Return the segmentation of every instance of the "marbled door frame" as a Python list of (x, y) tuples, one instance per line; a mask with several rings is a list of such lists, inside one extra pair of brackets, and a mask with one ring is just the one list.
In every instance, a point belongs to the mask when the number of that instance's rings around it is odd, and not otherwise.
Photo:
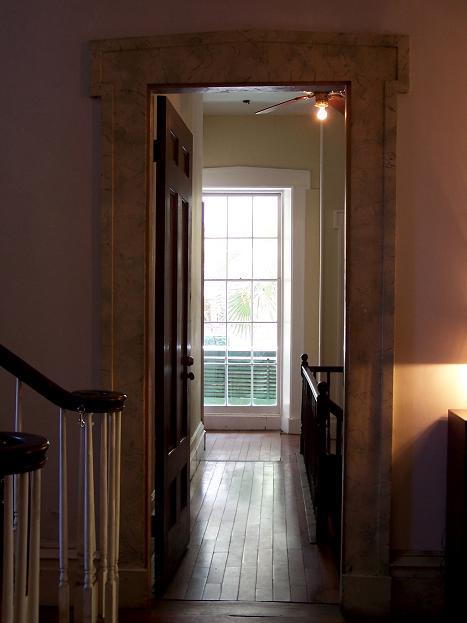
[(102, 347), (103, 381), (125, 389), (129, 396), (124, 421), (121, 544), (122, 570), (147, 571), (147, 584), (126, 599), (136, 605), (148, 596), (150, 571), (148, 526), (149, 510), (148, 489), (151, 454), (150, 420), (155, 397), (151, 381), (151, 301), (153, 242), (149, 174), (150, 92), (172, 92), (188, 87), (278, 85), (310, 86), (317, 82), (346, 83), (349, 89), (348, 162), (346, 229), (346, 407), (343, 540), (341, 602), (346, 611), (368, 614), (386, 614), (391, 604), (390, 555), (391, 453), (392, 437), (395, 173), (395, 151), (397, 94), (408, 89), (408, 37), (396, 35), (336, 34), (270, 31), (237, 31), (220, 33), (189, 34), (93, 41), (91, 95), (102, 99), (102, 171), (101, 194), (102, 224)]

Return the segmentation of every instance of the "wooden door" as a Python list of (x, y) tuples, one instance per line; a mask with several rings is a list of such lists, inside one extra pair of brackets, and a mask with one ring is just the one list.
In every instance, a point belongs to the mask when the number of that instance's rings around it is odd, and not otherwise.
[(187, 368), (193, 363), (189, 351), (189, 301), (190, 221), (192, 174), (192, 135), (165, 96), (157, 96), (157, 138), (154, 148), (156, 167), (156, 268), (155, 291), (155, 427), (156, 451), (154, 544), (155, 548), (155, 562), (154, 589), (157, 594), (165, 588), (176, 570), (189, 542), (190, 517), (189, 508), (189, 454), (188, 383), (194, 376)]

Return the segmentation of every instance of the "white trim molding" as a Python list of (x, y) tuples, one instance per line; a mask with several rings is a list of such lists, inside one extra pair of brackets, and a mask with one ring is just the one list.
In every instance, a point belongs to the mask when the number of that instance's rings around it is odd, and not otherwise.
[(395, 615), (399, 614), (417, 616), (425, 616), (429, 619), (443, 615), (445, 602), (444, 559), (444, 553), (440, 551), (425, 551), (405, 550), (392, 553), (396, 556), (391, 564), (392, 588), (392, 608)]
[[(306, 192), (310, 189), (310, 170), (284, 169), (236, 166), (207, 168), (203, 169), (203, 190), (228, 189), (262, 190), (266, 189), (282, 191), (283, 197), (282, 232), (282, 336), (281, 352), (282, 376), (280, 415), (280, 426), (277, 426), (277, 416), (259, 416), (257, 424), (250, 422), (255, 416), (244, 418), (235, 418), (235, 422), (255, 429), (262, 428), (280, 429), (285, 433), (300, 434), (300, 415), (301, 383), (299, 371), (299, 364), (304, 345), (304, 285)], [(230, 416), (210, 416), (206, 413), (205, 420), (206, 427), (219, 427), (219, 417), (226, 418), (226, 424), (220, 427), (233, 429), (234, 422), (227, 426), (227, 420)]]
[(205, 441), (205, 431), (204, 424), (201, 420), (190, 438), (190, 479), (192, 478), (198, 466), (203, 454)]

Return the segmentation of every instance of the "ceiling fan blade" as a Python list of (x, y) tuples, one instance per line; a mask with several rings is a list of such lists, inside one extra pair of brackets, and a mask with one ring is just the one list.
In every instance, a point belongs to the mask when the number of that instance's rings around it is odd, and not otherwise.
[(328, 100), (329, 105), (333, 107), (335, 109), (342, 114), (345, 114), (345, 97), (341, 95), (332, 93), (330, 93)]
[(297, 101), (311, 99), (315, 96), (312, 92), (308, 94), (289, 99), (268, 107), (255, 112), (255, 114), (260, 114), (267, 113), (285, 104), (289, 104), (294, 102)]

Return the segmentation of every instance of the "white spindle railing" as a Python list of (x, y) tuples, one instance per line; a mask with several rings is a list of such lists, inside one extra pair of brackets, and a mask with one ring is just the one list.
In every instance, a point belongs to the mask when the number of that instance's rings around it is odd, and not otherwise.
[[(68, 531), (68, 487), (67, 444), (67, 416), (77, 417), (74, 413), (65, 413), (62, 409), (60, 416), (59, 454), (60, 458), (59, 475), (60, 496), (59, 505), (59, 623), (68, 623), (70, 619), (70, 605), (73, 605), (83, 623), (95, 623), (97, 619), (111, 623), (118, 622), (118, 565), (119, 545), (121, 412), (97, 414), (80, 412), (79, 417), (81, 428), (81, 451), (82, 462), (81, 469), (82, 495), (79, 496), (82, 507), (79, 515), (82, 519), (78, 541), (82, 548), (82, 562), (78, 571), (81, 578), (75, 578), (75, 583), (82, 586), (81, 603), (71, 604), (70, 593)], [(100, 450), (99, 463), (99, 525), (96, 531), (96, 505), (94, 466), (94, 441), (99, 441)], [(100, 440), (94, 440), (94, 429), (99, 430)], [(100, 417), (100, 426), (94, 426), (94, 418)], [(98, 550), (96, 540), (97, 533), (99, 537)]]
[(38, 623), (39, 616), (40, 525), (41, 468), (49, 445), (45, 438), (34, 435), (24, 434), (1, 433), (2, 452), (3, 502), (3, 552), (2, 623)]
[(59, 423), (59, 578), (58, 595), (59, 621), (68, 621), (70, 613), (70, 589), (68, 567), (69, 550), (68, 547), (68, 487), (67, 476), (68, 472), (67, 461), (67, 445), (66, 438), (67, 434), (66, 419), (66, 412), (60, 408)]
[[(58, 445), (59, 481), (59, 507), (58, 614), (60, 623), (69, 623), (72, 611), (74, 623), (94, 623), (98, 620), (110, 623), (118, 623), (118, 577), (120, 502), (121, 412), (126, 396), (117, 392), (101, 391), (68, 392), (55, 384), (0, 344), (0, 365), (16, 377), (14, 424), (15, 433), (23, 430), (23, 382), (60, 407)], [(41, 475), (40, 468), (27, 473), (4, 475), (4, 512), (2, 606), (2, 623), (39, 623), (40, 525)], [(70, 497), (79, 501), (78, 515), (80, 519), (76, 544), (83, 553), (77, 568), (69, 562), (69, 501)], [(81, 458), (79, 475), (72, 480), (68, 463), (68, 432), (74, 426), (81, 426)], [(99, 500), (95, 497), (95, 462), (97, 467)], [(99, 446), (100, 454), (96, 462), (94, 455), (94, 446)], [(100, 523), (96, 531), (97, 510)], [(94, 420), (98, 420), (99, 426), (94, 427)]]
[(10, 475), (4, 477), (4, 512), (3, 555), (2, 620), (5, 623), (11, 623), (13, 619), (14, 595), (14, 527), (13, 516), (14, 512), (13, 489), (13, 482), (14, 476)]

